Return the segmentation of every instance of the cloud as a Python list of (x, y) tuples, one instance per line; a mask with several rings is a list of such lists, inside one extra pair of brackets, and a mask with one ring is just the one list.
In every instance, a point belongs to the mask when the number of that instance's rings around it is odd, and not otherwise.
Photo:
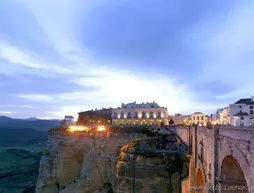
[(62, 0), (50, 1), (15, 0), (0, 2), (0, 74), (0, 90), (2, 94), (0, 98), (7, 107), (0, 103), (0, 110), (4, 112), (15, 112), (15, 116), (59, 117), (65, 114), (75, 114), (79, 111), (95, 108), (119, 106), (123, 102), (136, 102), (156, 101), (162, 106), (167, 106), (170, 113), (189, 113), (193, 111), (205, 111), (210, 112), (235, 100), (239, 97), (251, 94), (253, 78), (252, 73), (254, 69), (252, 64), (254, 43), (252, 21), (254, 17), (252, 12), (254, 3), (228, 0), (222, 1), (207, 1), (199, 0), (189, 1), (141, 0), (137, 1), (129, 0), (119, 1), (115, 0), (103, 1)]
[(16, 48), (6, 44), (2, 42), (0, 42), (0, 59), (5, 59), (14, 64), (23, 65), (28, 67), (37, 68), (47, 68), (47, 66), (42, 64), (39, 64), (33, 61), (31, 61), (31, 58), (28, 53), (21, 52), (20, 50)]
[(46, 102), (53, 102), (54, 100), (55, 99), (51, 96), (47, 95), (40, 95), (36, 94), (28, 95), (22, 94), (17, 96), (19, 96), (19, 97), (33, 101)]

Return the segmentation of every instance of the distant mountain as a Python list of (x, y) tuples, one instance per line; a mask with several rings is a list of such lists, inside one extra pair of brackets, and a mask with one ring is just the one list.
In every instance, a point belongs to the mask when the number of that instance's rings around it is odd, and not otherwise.
[(30, 120), (24, 119), (14, 119), (4, 116), (0, 116), (0, 129), (6, 128), (11, 129), (17, 129), (21, 128), (26, 129), (31, 129), (43, 131), (47, 131), (49, 129), (60, 125), (60, 120), (41, 120), (36, 118), (28, 119)]
[(31, 117), (26, 120), (31, 121), (33, 121), (40, 120), (35, 117)]

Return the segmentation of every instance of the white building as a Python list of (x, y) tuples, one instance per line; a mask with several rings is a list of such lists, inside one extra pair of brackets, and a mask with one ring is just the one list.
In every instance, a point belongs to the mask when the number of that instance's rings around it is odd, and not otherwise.
[(137, 104), (135, 101), (134, 103), (122, 104), (121, 108), (116, 108), (112, 110), (112, 124), (117, 125), (132, 125), (130, 124), (141, 125), (139, 124), (148, 125), (161, 126), (162, 124), (167, 125), (168, 125), (168, 115), (167, 108), (161, 107), (156, 103), (155, 102), (149, 103), (145, 103)]
[(195, 124), (202, 125), (206, 125), (208, 121), (208, 119), (204, 113), (200, 112), (196, 112), (192, 114), (191, 115), (191, 121), (192, 125), (193, 123)]
[(191, 116), (187, 115), (176, 114), (172, 116), (169, 116), (169, 122), (171, 118), (173, 120), (175, 125), (184, 124), (188, 124), (190, 119), (190, 117)]
[(224, 124), (222, 125), (230, 124), (229, 113), (229, 107), (226, 107), (222, 109), (218, 109), (216, 112), (216, 118), (215, 123), (218, 124)]
[(64, 118), (65, 125), (66, 124), (70, 125), (68, 124), (73, 124), (74, 122), (74, 117), (69, 115), (66, 115)]
[(245, 99), (241, 99), (234, 103), (229, 105), (229, 114), (230, 124), (234, 126), (249, 126), (254, 125), (254, 102), (253, 98), (243, 98)]

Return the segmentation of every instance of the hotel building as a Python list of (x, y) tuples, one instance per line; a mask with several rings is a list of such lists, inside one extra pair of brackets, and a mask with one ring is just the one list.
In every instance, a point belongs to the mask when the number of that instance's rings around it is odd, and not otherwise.
[(113, 109), (112, 112), (112, 124), (115, 125), (151, 125), (160, 127), (160, 126), (164, 125), (168, 125), (168, 115), (167, 108), (163, 107), (161, 107), (156, 103), (155, 102), (149, 103), (145, 103), (137, 104), (136, 102), (132, 102), (134, 103), (123, 104), (118, 108)]

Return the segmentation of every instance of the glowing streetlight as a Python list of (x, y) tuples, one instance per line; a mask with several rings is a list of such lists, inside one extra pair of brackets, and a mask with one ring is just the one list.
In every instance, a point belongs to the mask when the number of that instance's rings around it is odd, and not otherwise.
[(104, 126), (98, 126), (97, 131), (102, 132), (100, 131), (105, 131), (106, 130)]
[(88, 131), (88, 128), (84, 126), (77, 126), (73, 125), (69, 127), (68, 130), (68, 131), (73, 132), (87, 131)]

